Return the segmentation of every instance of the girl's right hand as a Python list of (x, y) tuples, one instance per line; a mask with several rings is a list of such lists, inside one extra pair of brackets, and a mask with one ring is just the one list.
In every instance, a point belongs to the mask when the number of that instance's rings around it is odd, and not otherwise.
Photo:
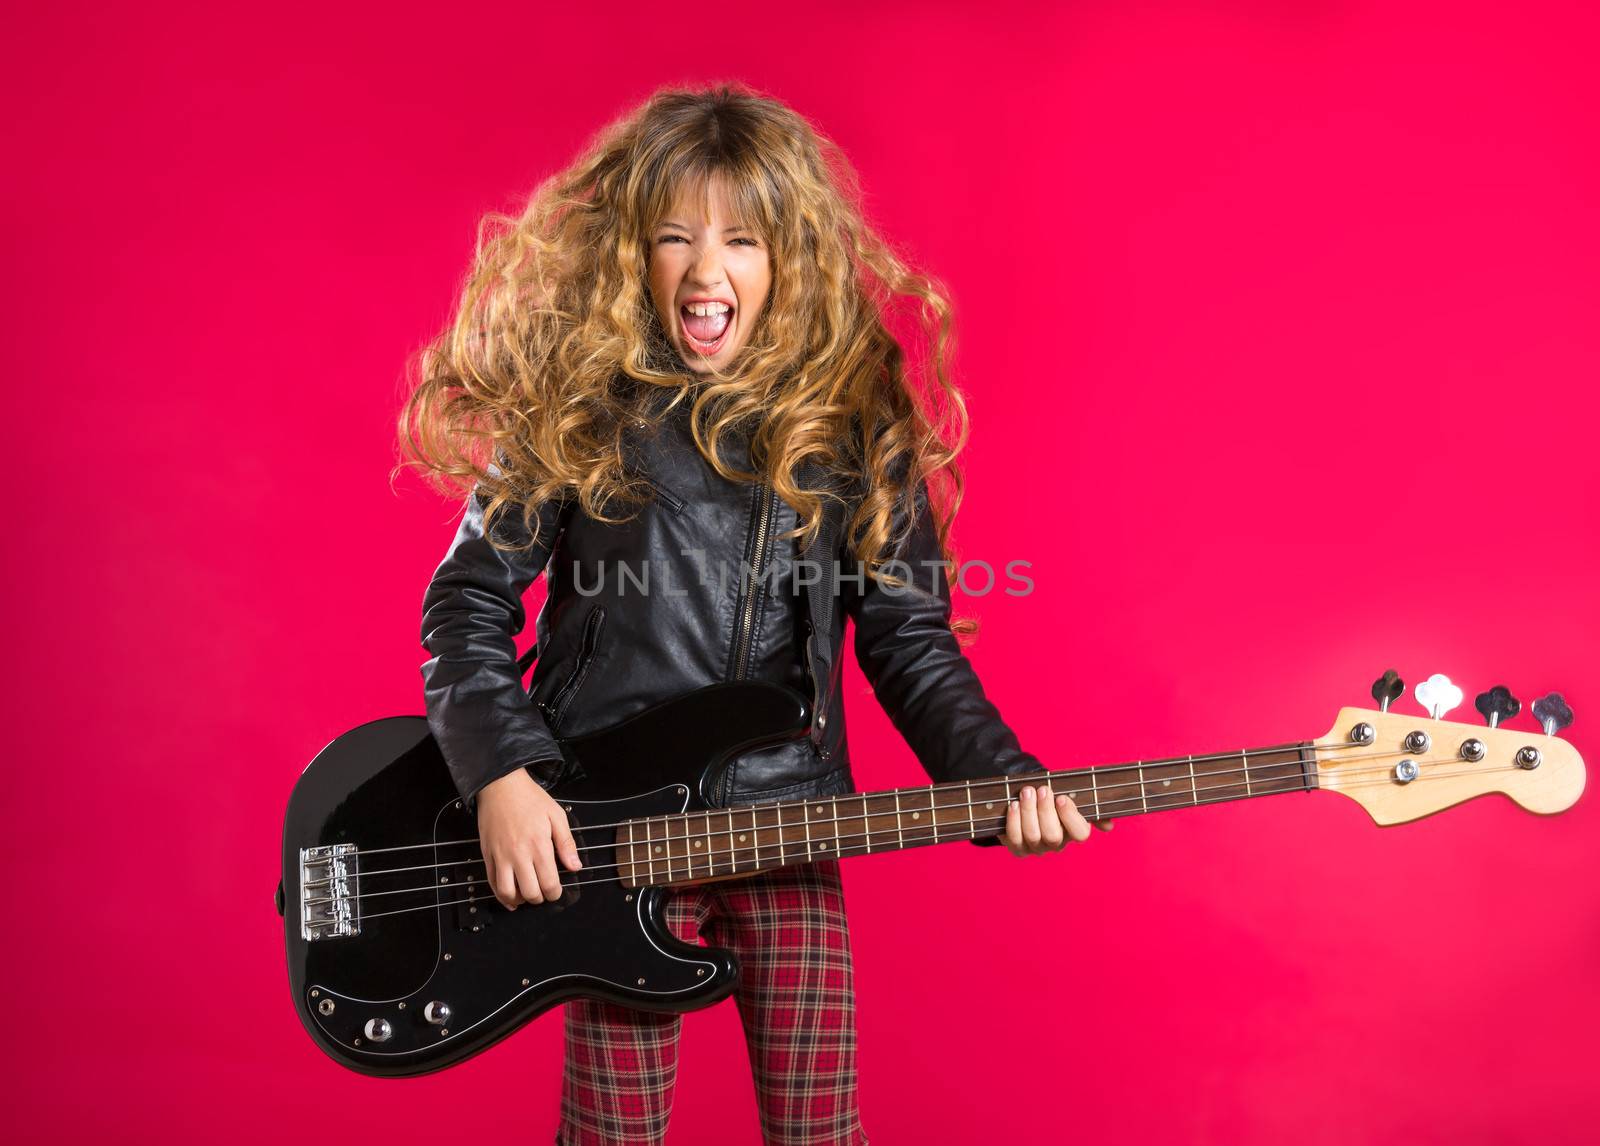
[(555, 800), (520, 767), (480, 789), (477, 795), (477, 815), (481, 849), (487, 865), (489, 886), (499, 901), (511, 911), (521, 902), (538, 904), (561, 897), (561, 884), (555, 855), (570, 872), (583, 867), (564, 811)]

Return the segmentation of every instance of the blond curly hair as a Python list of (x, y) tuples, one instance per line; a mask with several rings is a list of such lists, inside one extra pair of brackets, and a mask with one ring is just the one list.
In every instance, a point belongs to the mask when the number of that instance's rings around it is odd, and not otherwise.
[[(451, 324), (411, 360), (415, 380), (398, 419), (402, 466), (417, 466), (441, 492), (479, 491), (490, 522), (509, 507), (520, 507), (526, 531), (536, 536), (538, 507), (551, 497), (571, 498), (598, 520), (620, 520), (646, 493), (624, 464), (624, 436), (630, 423), (688, 401), (696, 446), (719, 474), (736, 481), (766, 480), (800, 515), (804, 541), (816, 530), (829, 489), (802, 488), (799, 467), (809, 461), (847, 480), (853, 493), (844, 539), (866, 569), (877, 574), (911, 522), (895, 510), (926, 480), (943, 556), (951, 558), (948, 535), (963, 489), (956, 458), (969, 433), (965, 401), (950, 376), (952, 308), (937, 281), (909, 267), (865, 221), (856, 174), (837, 146), (790, 107), (735, 83), (704, 90), (664, 89), (596, 134), (575, 163), (540, 184), (517, 217), (491, 211), (480, 223), (475, 256)], [(704, 193), (716, 176), (738, 218), (761, 234), (771, 257), (772, 285), (765, 305), (735, 363), (697, 378), (670, 347), (651, 299), (647, 272), (652, 233), (683, 189)], [(717, 443), (730, 431), (750, 434), (751, 473), (729, 468)], [(915, 331), (918, 355), (908, 356), (885, 324), (894, 320)]]

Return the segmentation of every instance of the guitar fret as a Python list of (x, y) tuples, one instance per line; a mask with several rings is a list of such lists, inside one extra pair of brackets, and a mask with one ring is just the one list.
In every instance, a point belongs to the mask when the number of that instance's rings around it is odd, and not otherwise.
[(1248, 755), (1249, 749), (1241, 750), (1240, 757), (1245, 787), (1247, 796), (1252, 796), (1250, 774), (1250, 765)]
[(707, 811), (701, 814), (702, 824), (700, 837), (695, 841), (694, 848), (703, 851), (705, 855), (706, 868), (705, 875), (709, 876), (714, 875), (714, 859), (713, 838), (711, 826), (711, 813)]
[(748, 847), (750, 870), (756, 871), (761, 869), (761, 864), (756, 832), (757, 822), (755, 813), (753, 809), (745, 809), (742, 814), (748, 817), (749, 823), (744, 826), (744, 830), (735, 840), (735, 847), (741, 849)]
[(900, 848), (904, 849), (904, 830), (901, 810), (900, 805), (900, 794), (898, 789), (892, 793), (895, 801), (895, 810), (897, 841)]
[(1194, 765), (1194, 758), (1191, 753), (1187, 758), (1188, 769), (1191, 788), (1191, 800), (1196, 806), (1199, 803), (1198, 790), (1195, 778)]
[(1142, 809), (1145, 813), (1149, 812), (1148, 800), (1142, 763), (1142, 761), (1136, 761), (1135, 767), (1138, 773), (1139, 793), (1141, 801)]
[(683, 824), (681, 817), (673, 816), (666, 820), (667, 837), (668, 877), (669, 882), (675, 881), (679, 878), (678, 873), (678, 866), (679, 855), (677, 849), (686, 836), (686, 824), (684, 835), (674, 836), (673, 831), (674, 827)]
[(683, 833), (681, 837), (686, 877), (692, 879), (694, 872), (694, 866), (688, 815), (680, 815), (678, 819), (682, 826)]

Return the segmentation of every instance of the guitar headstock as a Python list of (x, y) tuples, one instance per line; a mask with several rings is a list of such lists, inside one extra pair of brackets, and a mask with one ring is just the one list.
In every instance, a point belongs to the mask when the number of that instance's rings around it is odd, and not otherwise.
[(1428, 711), (1415, 715), (1387, 711), (1404, 687), (1390, 671), (1373, 686), (1380, 709), (1345, 708), (1328, 734), (1314, 741), (1319, 787), (1343, 794), (1364, 806), (1380, 826), (1415, 820), (1478, 796), (1499, 792), (1531, 812), (1550, 814), (1570, 809), (1585, 787), (1585, 765), (1575, 747), (1555, 734), (1572, 722), (1572, 713), (1559, 693), (1548, 694), (1531, 705), (1539, 730), (1511, 729), (1500, 722), (1515, 716), (1522, 706), (1503, 686), (1477, 696), (1476, 706), (1488, 723), (1483, 726), (1441, 719), (1462, 700), (1461, 691), (1440, 675), (1417, 686), (1417, 699)]

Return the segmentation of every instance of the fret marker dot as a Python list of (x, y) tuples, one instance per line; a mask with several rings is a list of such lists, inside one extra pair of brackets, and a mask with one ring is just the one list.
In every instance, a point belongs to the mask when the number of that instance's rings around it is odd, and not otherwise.
[(829, 846), (827, 842), (823, 842), (821, 845), (822, 850), (827, 850)]
[(659, 854), (662, 852), (662, 848), (658, 845), (655, 849), (655, 853)]
[(745, 834), (740, 834), (738, 838), (740, 842), (744, 842), (747, 838)]
[(920, 812), (913, 812), (911, 817), (915, 820), (920, 819)]
[(702, 841), (696, 840), (693, 845), (697, 848), (702, 847)]
[(989, 802), (985, 804), (985, 808), (991, 810), (995, 807), (993, 802)]
[(1171, 779), (1164, 779), (1163, 782), (1163, 787), (1170, 787), (1171, 783)]

